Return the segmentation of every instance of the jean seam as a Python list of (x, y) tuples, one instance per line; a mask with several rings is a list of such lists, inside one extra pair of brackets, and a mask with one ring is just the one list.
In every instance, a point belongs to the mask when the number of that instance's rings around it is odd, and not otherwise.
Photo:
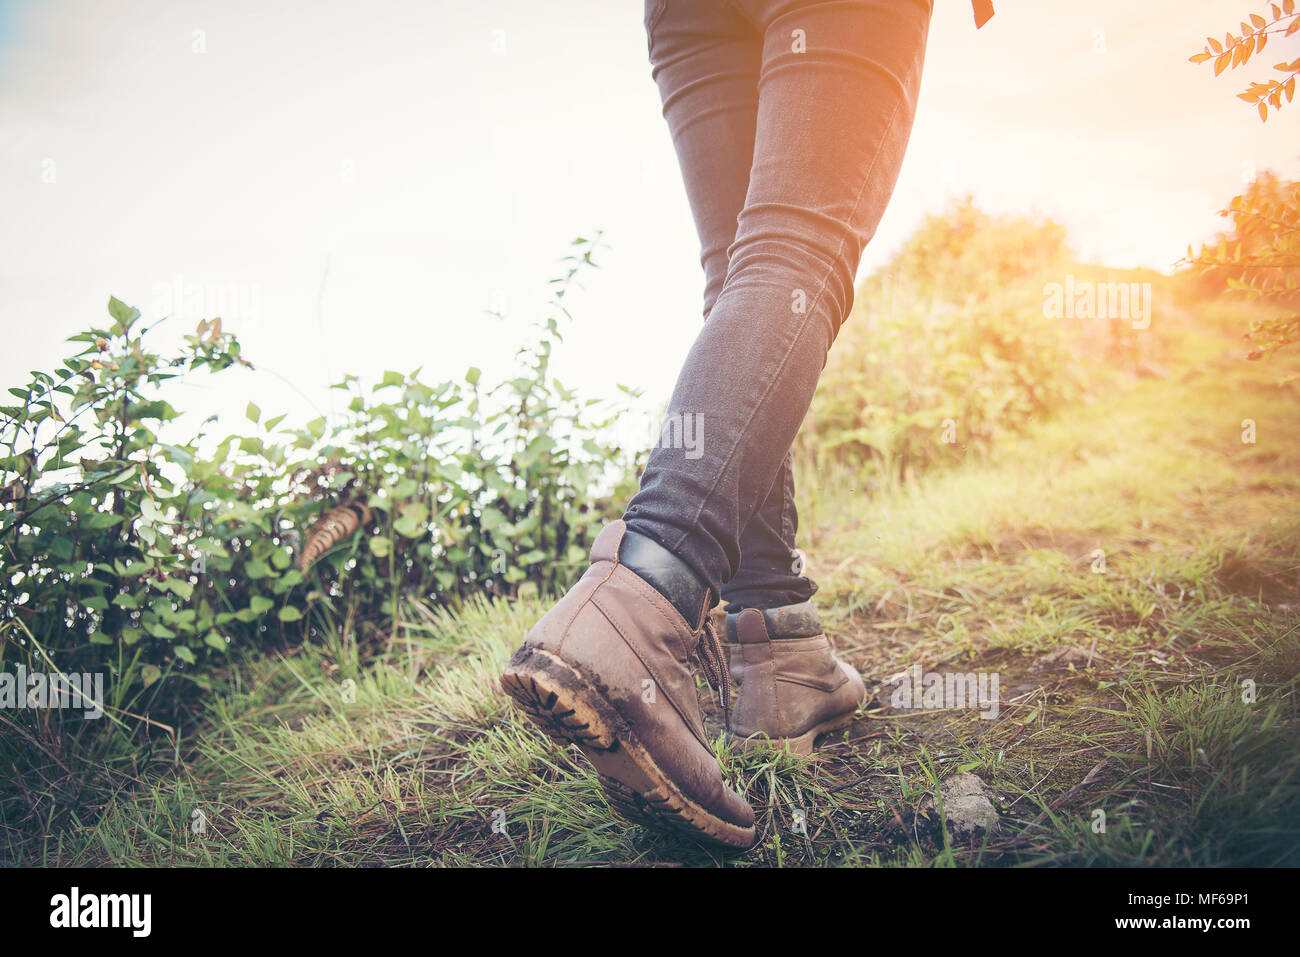
[[(820, 284), (818, 291), (779, 364), (775, 374), (769, 378), (767, 386), (750, 413), (709, 490), (704, 497), (690, 524), (694, 527), (713, 497), (725, 471), (740, 447), (742, 438), (748, 431), (755, 415), (767, 400), (786, 366), (790, 356), (816, 311), (835, 269), (835, 265), (853, 230), (849, 225)], [(851, 223), (873, 174), (889, 134), (893, 127), (904, 98), (900, 97), (885, 126), (880, 143), (855, 198), (848, 217)], [(671, 551), (676, 551), (691, 533), (684, 529)]]
[(791, 516), (793, 505), (792, 454), (788, 453), (781, 469), (782, 493), (781, 530), (782, 538), (792, 550), (794, 546), (794, 531), (792, 527)]
[(667, 0), (655, 0), (656, 6), (651, 16), (646, 25), (646, 32), (647, 54), (652, 66), (654, 65), (653, 48), (654, 37), (653, 32), (658, 25), (665, 11)]

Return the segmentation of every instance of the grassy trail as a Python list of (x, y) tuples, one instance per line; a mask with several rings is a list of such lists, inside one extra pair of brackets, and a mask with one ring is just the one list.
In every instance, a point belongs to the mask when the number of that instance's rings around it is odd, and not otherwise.
[[(805, 541), (829, 633), (877, 693), (869, 711), (810, 760), (770, 751), (737, 754), (719, 740), (719, 757), (758, 811), (762, 839), (751, 853), (733, 856), (625, 825), (610, 812), (582, 755), (556, 749), (517, 718), (495, 686), (495, 674), (544, 607), (536, 601), (471, 605), (456, 615), (419, 609), (382, 655), (359, 664), (355, 647), (343, 641), (249, 663), (180, 744), (181, 762), (162, 743), (149, 761), (108, 759), (74, 791), (32, 796), (43, 836), (20, 844), (6, 830), (0, 852), (20, 863), (350, 865), (659, 863), (691, 865), (930, 864), (1300, 864), (1300, 712), (1300, 395), (1275, 381), (1287, 365), (1205, 361), (1172, 378), (1140, 380), (1032, 430), (992, 460), (932, 475), (904, 489), (867, 492), (846, 476), (812, 476), (800, 490)], [(919, 667), (922, 672), (997, 675), (998, 715), (982, 718), (978, 708), (900, 708), (886, 679)], [(981, 779), (998, 814), (997, 827), (965, 837), (944, 830), (934, 796), (941, 781), (963, 771)], [(1246, 419), (1255, 422), (1255, 443), (1241, 441)]]

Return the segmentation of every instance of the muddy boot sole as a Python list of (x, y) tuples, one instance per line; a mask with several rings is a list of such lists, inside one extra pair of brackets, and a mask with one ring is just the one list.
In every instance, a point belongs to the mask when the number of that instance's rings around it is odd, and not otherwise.
[(856, 710), (820, 723), (800, 736), (781, 738), (771, 738), (759, 732), (744, 738), (733, 736), (734, 742), (744, 748), (768, 747), (779, 750), (789, 749), (793, 754), (810, 755), (815, 752), (815, 741), (820, 736), (849, 726), (860, 712)]
[(594, 765), (610, 805), (627, 820), (650, 827), (675, 831), (697, 839), (737, 849), (749, 849), (756, 839), (755, 826), (744, 827), (724, 821), (684, 794), (641, 746), (629, 726), (594, 684), (571, 665), (546, 651), (525, 647), (516, 652), (501, 677), (502, 688), (545, 734), (561, 746), (576, 745)]

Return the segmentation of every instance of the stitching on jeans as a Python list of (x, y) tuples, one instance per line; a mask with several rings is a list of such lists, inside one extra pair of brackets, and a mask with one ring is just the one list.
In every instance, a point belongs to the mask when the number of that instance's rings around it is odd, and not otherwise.
[[(835, 265), (853, 231), (850, 225), (833, 256), (831, 265), (822, 279), (817, 295), (797, 330), (787, 351), (779, 364), (775, 375), (770, 378), (766, 389), (740, 431), (742, 435), (747, 432), (758, 410), (763, 406), (788, 362), (790, 356), (816, 311), (835, 269)], [(850, 223), (856, 213), (862, 197), (871, 181), (872, 175), (905, 98), (900, 97), (886, 124), (884, 134), (849, 213)], [(692, 527), (697, 526), (700, 517), (714, 495), (724, 473), (741, 445), (738, 436), (710, 490), (706, 495), (691, 522)], [(676, 550), (687, 539), (689, 532), (684, 530), (672, 550)]]
[(657, 5), (646, 24), (646, 32), (647, 54), (652, 66), (654, 65), (653, 51), (654, 43), (653, 33), (663, 15), (666, 7), (667, 0), (653, 0)]
[(791, 514), (794, 505), (793, 486), (793, 467), (792, 452), (787, 452), (787, 456), (782, 465), (780, 476), (782, 484), (782, 509), (781, 514), (782, 524), (781, 533), (783, 540), (792, 551), (795, 547), (795, 532), (791, 518)]

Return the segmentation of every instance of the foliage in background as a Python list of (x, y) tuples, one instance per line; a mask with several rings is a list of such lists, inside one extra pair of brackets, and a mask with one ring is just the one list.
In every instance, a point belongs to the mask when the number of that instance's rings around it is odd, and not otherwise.
[[(1216, 243), (1203, 245), (1198, 255), (1189, 245), (1186, 262), (1235, 291), (1243, 292), (1250, 298), (1287, 312), (1255, 323), (1246, 335), (1257, 347), (1248, 356), (1256, 360), (1300, 340), (1300, 183), (1282, 181), (1267, 171), (1255, 179), (1243, 194), (1233, 198), (1221, 215), (1231, 218), (1234, 231), (1220, 235)], [(1240, 24), (1241, 34), (1226, 33), (1222, 43), (1211, 36), (1202, 51), (1189, 57), (1193, 64), (1213, 60), (1215, 75), (1244, 64), (1264, 49), (1271, 35), (1288, 37), (1300, 32), (1300, 14), (1295, 11), (1295, 0), (1269, 4), (1268, 15), (1254, 14)], [(1300, 58), (1273, 64), (1280, 76), (1253, 82), (1238, 97), (1257, 106), (1261, 121), (1293, 99), (1300, 68)]]
[(989, 215), (967, 199), (941, 215), (930, 216), (891, 260), (868, 279), (857, 292), (854, 312), (839, 333), (800, 439), (800, 455), (822, 467), (837, 462), (863, 470), (871, 480), (896, 480), (938, 463), (955, 461), (971, 450), (982, 450), (1081, 393), (1085, 380), (1071, 331), (1061, 321), (1044, 319), (1044, 280), (1064, 280), (1068, 259), (1064, 228), (1052, 222)]
[[(245, 362), (235, 338), (208, 319), (170, 356), (153, 351), (137, 310), (111, 298), (108, 324), (71, 337), (82, 348), (51, 373), (33, 372), (28, 385), (9, 389), (18, 403), (0, 408), (0, 663), (13, 655), (47, 671), (109, 671), (107, 707), (128, 713), (158, 708), (181, 676), (205, 688), (202, 664), (224, 658), (231, 645), (296, 641), (313, 633), (314, 625), (339, 624), (348, 638), (361, 622), (374, 633), (387, 634), (404, 597), (448, 604), (475, 593), (514, 594), (522, 588), (551, 589), (565, 582), (583, 562), (590, 539), (636, 464), (601, 436), (617, 410), (578, 396), (549, 374), (550, 352), (562, 340), (563, 300), (581, 270), (591, 266), (595, 242), (579, 239), (535, 340), (520, 350), (520, 374), (490, 387), (472, 367), (463, 379), (428, 384), (416, 373), (389, 372), (369, 391), (352, 375), (336, 386), (352, 394), (345, 418), (332, 424), (323, 418), (290, 429), (249, 403), (250, 434), (229, 434), (207, 452), (202, 431), (177, 443), (160, 440), (164, 424), (180, 415), (161, 395), (167, 380), (205, 368), (216, 375)], [(294, 565), (308, 531), (324, 510), (358, 504), (370, 521), (328, 548), (304, 571)]]
[(1203, 245), (1198, 255), (1189, 245), (1186, 261), (1207, 281), (1218, 288), (1244, 294), (1249, 299), (1284, 313), (1253, 322), (1246, 336), (1254, 346), (1248, 358), (1259, 359), (1300, 339), (1300, 182), (1282, 180), (1267, 170), (1255, 178), (1241, 195), (1235, 196), (1220, 214), (1231, 219), (1233, 230), (1220, 234), (1214, 242)]
[[(1288, 37), (1300, 31), (1300, 14), (1295, 11), (1295, 0), (1285, 0), (1281, 4), (1269, 3), (1268, 16), (1250, 13), (1249, 20), (1240, 22), (1240, 36), (1227, 31), (1222, 42), (1208, 36), (1203, 50), (1189, 57), (1189, 61), (1197, 64), (1213, 60), (1215, 77), (1230, 67), (1234, 69), (1247, 63), (1252, 56), (1264, 50), (1270, 36)], [(1274, 110), (1281, 109), (1283, 97), (1289, 103), (1293, 99), (1297, 76), (1300, 72), (1300, 59), (1275, 64), (1273, 69), (1283, 75), (1263, 81), (1255, 81), (1237, 97), (1256, 105), (1262, 121), (1267, 119), (1270, 105)]]

